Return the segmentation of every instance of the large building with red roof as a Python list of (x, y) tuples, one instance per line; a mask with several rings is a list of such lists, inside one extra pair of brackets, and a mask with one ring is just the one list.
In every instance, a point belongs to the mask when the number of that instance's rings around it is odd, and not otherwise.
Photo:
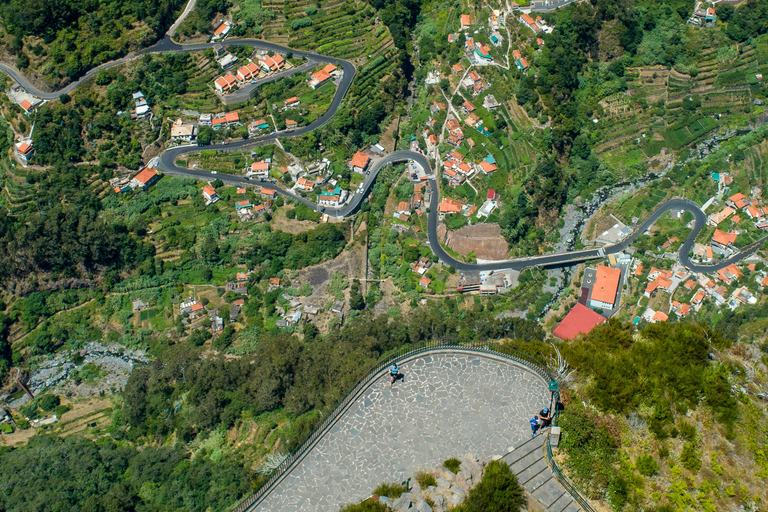
[(586, 334), (598, 325), (606, 321), (606, 318), (580, 303), (577, 303), (554, 330), (553, 335), (562, 340), (570, 340), (581, 334)]

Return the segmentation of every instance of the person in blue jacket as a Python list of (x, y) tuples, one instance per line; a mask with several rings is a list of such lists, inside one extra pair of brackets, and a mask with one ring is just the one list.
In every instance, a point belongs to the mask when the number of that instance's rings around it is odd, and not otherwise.
[(391, 389), (394, 382), (398, 379), (399, 375), (399, 370), (400, 366), (395, 363), (394, 363), (389, 367), (390, 379), (390, 389)]

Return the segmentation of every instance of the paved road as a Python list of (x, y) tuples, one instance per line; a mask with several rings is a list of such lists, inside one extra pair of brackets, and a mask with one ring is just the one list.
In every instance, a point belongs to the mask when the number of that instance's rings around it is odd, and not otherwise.
[(344, 504), (361, 501), (382, 482), (402, 482), (418, 470), (431, 468), (449, 458), (470, 455), (483, 459), (503, 455), (530, 438), (529, 417), (550, 402), (547, 383), (535, 373), (509, 360), (483, 354), (447, 351), (418, 356), (402, 364), (403, 382), (398, 382), (390, 391), (387, 376), (383, 375), (362, 392), (340, 418), (286, 474), (259, 503), (247, 510), (263, 512), (293, 512), (336, 511)]
[[(680, 261), (692, 270), (699, 272), (715, 271), (755, 253), (768, 237), (763, 238), (735, 255), (714, 265), (698, 265), (691, 262), (688, 254), (697, 235), (706, 223), (706, 216), (696, 204), (686, 200), (676, 199), (663, 204), (627, 239), (618, 244), (600, 249), (594, 249), (508, 260), (482, 264), (473, 264), (461, 262), (451, 257), (440, 245), (437, 233), (439, 199), (434, 175), (429, 181), (433, 191), (428, 221), (428, 238), (433, 252), (446, 264), (453, 266), (459, 271), (498, 270), (506, 269), (519, 270), (539, 266), (551, 267), (572, 265), (622, 251), (641, 235), (667, 211), (688, 210), (694, 214), (695, 222), (694, 228), (680, 250)], [(337, 81), (337, 91), (329, 108), (324, 114), (308, 125), (294, 130), (265, 135), (256, 138), (209, 146), (204, 149), (235, 150), (273, 142), (277, 138), (301, 136), (321, 127), (335, 115), (351, 85), (356, 73), (355, 67), (351, 62), (311, 52), (296, 50), (277, 44), (255, 39), (233, 39), (226, 42), (231, 45), (245, 45), (281, 53), (292, 51), (294, 56), (314, 62), (334, 63), (343, 70), (343, 77)], [(180, 45), (167, 36), (153, 46), (90, 70), (85, 76), (56, 92), (48, 93), (38, 90), (15, 68), (0, 63), (0, 68), (8, 73), (28, 91), (43, 99), (56, 99), (62, 94), (70, 92), (82, 82), (93, 76), (98, 70), (124, 63), (139, 55), (175, 51), (201, 51), (212, 47), (217, 43), (205, 43)], [(281, 195), (293, 198), (319, 211), (343, 218), (356, 212), (381, 169), (390, 164), (412, 160), (418, 163), (426, 170), (431, 169), (425, 155), (410, 151), (395, 151), (374, 165), (364, 180), (364, 194), (354, 193), (350, 203), (339, 209), (319, 207), (314, 203), (266, 182), (261, 185), (271, 185)], [(158, 159), (158, 168), (168, 174), (210, 181), (212, 176), (208, 171), (182, 168), (175, 165), (175, 159), (182, 155), (202, 150), (197, 146), (183, 146), (166, 150)], [(218, 174), (217, 178), (232, 184), (249, 184), (260, 183), (247, 180), (241, 176)]]

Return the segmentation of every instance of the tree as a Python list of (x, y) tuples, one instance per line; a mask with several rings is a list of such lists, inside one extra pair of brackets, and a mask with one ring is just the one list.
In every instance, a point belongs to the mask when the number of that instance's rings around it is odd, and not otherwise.
[(204, 126), (200, 128), (198, 133), (197, 140), (198, 145), (208, 145), (213, 141), (214, 132), (212, 128), (208, 126)]

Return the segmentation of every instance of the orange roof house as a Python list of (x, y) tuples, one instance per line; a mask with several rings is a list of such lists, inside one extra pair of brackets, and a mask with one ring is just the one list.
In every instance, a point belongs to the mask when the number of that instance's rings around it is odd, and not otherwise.
[(151, 168), (146, 167), (137, 174), (132, 180), (136, 182), (136, 185), (140, 188), (147, 186), (153, 182), (158, 176), (158, 172)]
[(690, 305), (688, 304), (682, 304), (678, 310), (676, 312), (677, 315), (681, 317), (686, 317), (690, 310)]
[(368, 154), (357, 151), (353, 157), (350, 162), (350, 167), (354, 170), (360, 172), (364, 171), (367, 167), (370, 161), (370, 157)]
[(643, 264), (642, 266), (641, 264), (637, 266), (634, 272), (635, 277), (636, 276), (640, 276), (642, 272), (643, 268)]
[(705, 293), (703, 290), (699, 290), (694, 296), (691, 300), (691, 304), (697, 305), (701, 303), (705, 297)]
[(467, 28), (469, 27), (471, 23), (469, 14), (462, 14), (461, 17), (461, 27), (463, 28)]
[(663, 276), (659, 276), (653, 281), (647, 285), (645, 292), (645, 297), (650, 297), (652, 293), (658, 289), (662, 289), (668, 291), (672, 284), (671, 280)]
[(590, 306), (606, 309), (613, 309), (615, 303), (620, 281), (621, 273), (621, 269), (609, 267), (602, 265), (597, 265), (595, 283), (593, 286), (590, 301)]
[(716, 229), (712, 239), (712, 243), (717, 244), (721, 246), (726, 247), (736, 242), (737, 235), (735, 232), (729, 232), (727, 233), (721, 230)]
[(441, 203), (439, 207), (439, 211), (441, 214), (452, 213), (458, 213), (462, 211), (463, 204), (455, 200), (448, 198), (444, 198)]
[(654, 323), (659, 322), (666, 322), (668, 319), (668, 315), (660, 311), (656, 311), (658, 312), (655, 312), (652, 318), (652, 322)]
[(229, 123), (239, 122), (239, 116), (238, 112), (229, 112), (225, 114), (225, 120), (228, 124)]
[(728, 202), (733, 204), (734, 207), (739, 209), (743, 208), (747, 206), (746, 196), (741, 193), (737, 193), (728, 198)]

